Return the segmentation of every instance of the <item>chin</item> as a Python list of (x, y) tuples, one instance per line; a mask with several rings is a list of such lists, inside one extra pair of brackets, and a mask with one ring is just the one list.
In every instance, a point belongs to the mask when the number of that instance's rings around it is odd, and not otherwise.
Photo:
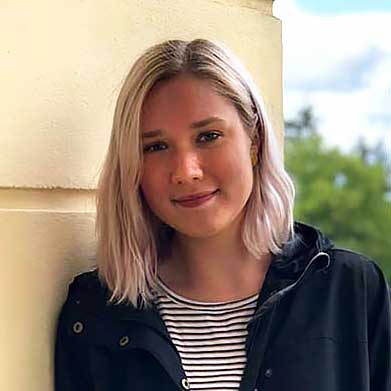
[(197, 239), (210, 238), (218, 235), (236, 226), (243, 214), (239, 212), (233, 213), (234, 212), (227, 213), (229, 210), (216, 210), (215, 213), (211, 212), (199, 214), (198, 216), (189, 216), (187, 219), (179, 218), (172, 219), (171, 225), (168, 221), (170, 219), (166, 219), (166, 223), (181, 235), (191, 238)]
[(205, 222), (194, 227), (181, 227), (175, 228), (180, 234), (191, 238), (200, 239), (204, 239), (216, 236), (220, 233), (224, 231), (229, 225), (209, 225)]

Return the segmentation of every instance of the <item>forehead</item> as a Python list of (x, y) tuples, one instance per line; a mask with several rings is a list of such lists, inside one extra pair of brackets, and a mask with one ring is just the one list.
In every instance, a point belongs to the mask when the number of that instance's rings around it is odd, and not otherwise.
[(142, 130), (151, 130), (157, 128), (173, 126), (189, 126), (194, 123), (212, 117), (218, 117), (228, 122), (237, 121), (239, 117), (236, 109), (230, 101), (226, 98), (217, 93), (211, 82), (193, 77), (189, 76), (181, 76), (171, 80), (157, 84), (150, 92), (145, 99), (141, 115), (141, 126)]

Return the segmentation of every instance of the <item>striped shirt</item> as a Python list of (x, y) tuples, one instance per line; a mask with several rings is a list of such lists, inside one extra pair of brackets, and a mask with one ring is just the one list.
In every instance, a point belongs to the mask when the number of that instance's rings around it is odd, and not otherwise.
[(254, 312), (259, 294), (240, 300), (221, 302), (203, 302), (191, 300), (180, 295), (171, 290), (162, 280), (158, 277), (159, 292), (156, 293), (156, 305), (165, 324), (169, 334), (179, 353), (184, 370), (190, 385), (190, 390), (208, 390), (219, 391), (238, 390), (246, 362), (245, 344), (247, 335), (247, 324)]

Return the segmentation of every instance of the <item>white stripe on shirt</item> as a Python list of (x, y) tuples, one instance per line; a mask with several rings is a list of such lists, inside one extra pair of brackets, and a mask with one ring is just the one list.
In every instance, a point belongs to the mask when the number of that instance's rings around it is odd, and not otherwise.
[(158, 277), (159, 292), (156, 293), (156, 305), (165, 324), (169, 334), (179, 353), (183, 367), (189, 382), (191, 390), (238, 391), (246, 361), (245, 345), (247, 334), (247, 324), (255, 310), (258, 297), (258, 293), (250, 297), (238, 300), (225, 302), (201, 302), (186, 298), (173, 291)]

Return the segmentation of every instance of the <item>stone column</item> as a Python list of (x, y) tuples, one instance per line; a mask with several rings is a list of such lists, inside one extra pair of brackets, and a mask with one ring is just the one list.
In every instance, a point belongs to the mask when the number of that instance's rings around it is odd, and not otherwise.
[(11, 391), (49, 391), (53, 389), (53, 348), (55, 325), (60, 306), (64, 300), (68, 283), (74, 275), (94, 265), (95, 244), (94, 239), (94, 191), (110, 133), (114, 107), (121, 83), (133, 59), (148, 46), (163, 39), (205, 37), (219, 40), (230, 46), (249, 68), (264, 95), (272, 122), (280, 137), (282, 131), (281, 24), (272, 14), (272, 0), (191, 0), (108, 1), (76, 0), (23, 2), (16, 0), (2, 4), (0, 15), (1, 101), (0, 136), (0, 305), (1, 311), (0, 334), (0, 389)]

